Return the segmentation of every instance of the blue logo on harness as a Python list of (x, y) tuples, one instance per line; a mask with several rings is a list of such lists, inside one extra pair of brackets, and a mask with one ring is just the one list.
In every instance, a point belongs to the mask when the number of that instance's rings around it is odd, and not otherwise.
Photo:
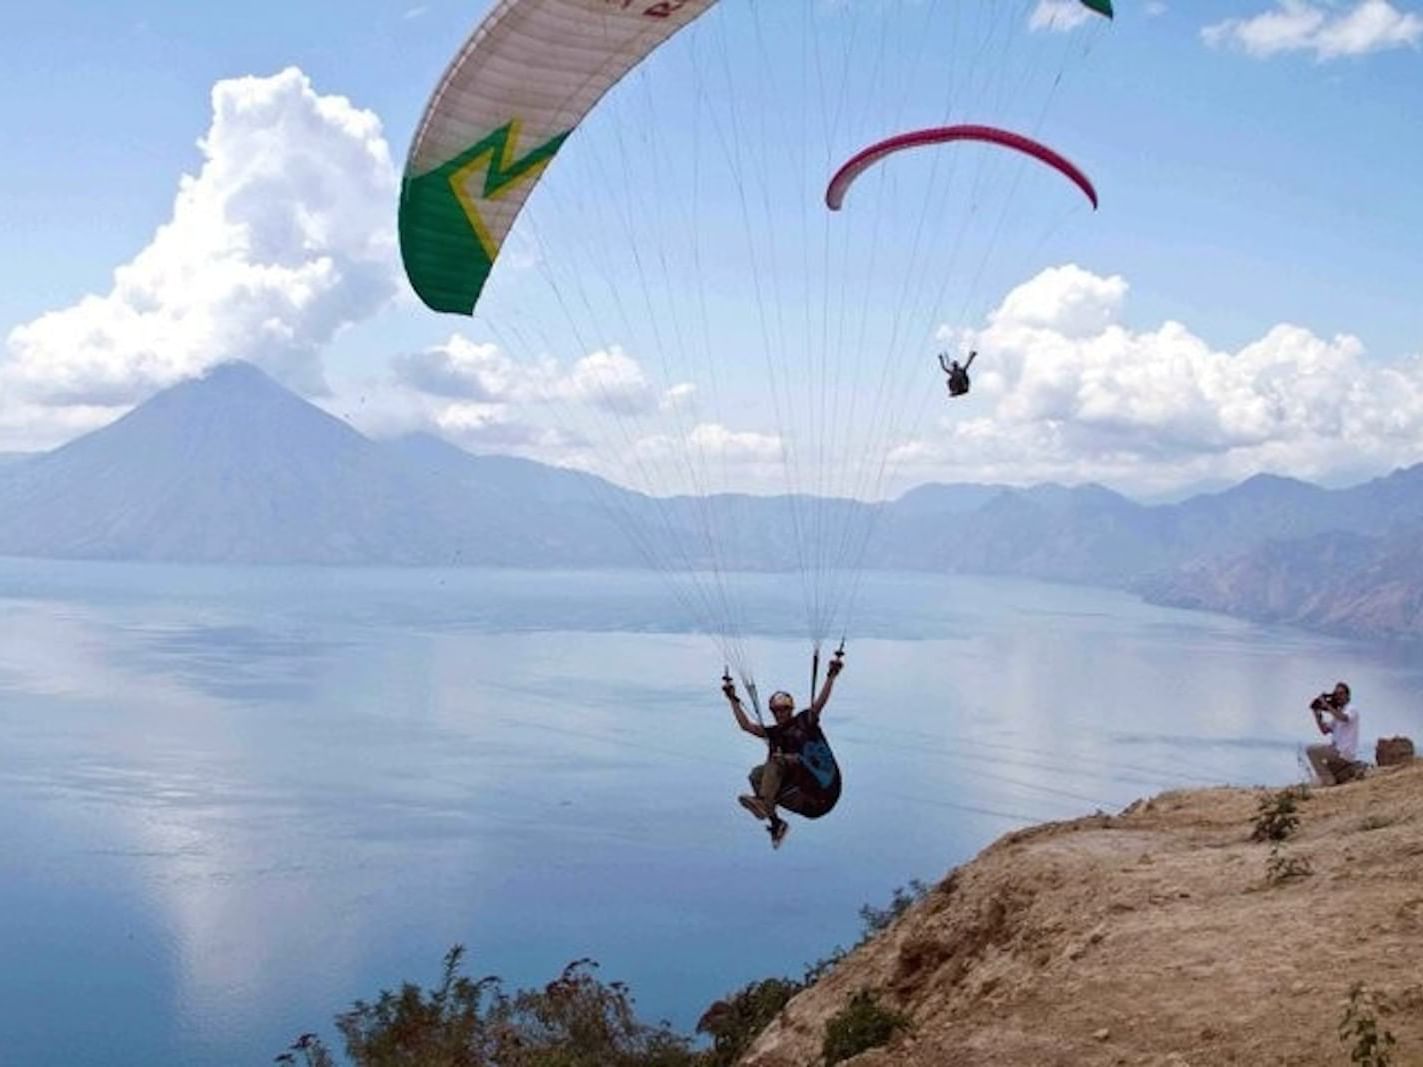
[(801, 762), (810, 772), (822, 788), (828, 788), (834, 781), (837, 770), (835, 761), (829, 745), (820, 741), (808, 741), (803, 746), (800, 755)]

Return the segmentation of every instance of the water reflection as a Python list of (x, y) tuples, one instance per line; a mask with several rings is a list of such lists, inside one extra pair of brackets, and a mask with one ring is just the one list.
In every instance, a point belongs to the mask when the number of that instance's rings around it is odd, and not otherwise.
[[(888, 576), (865, 583), (867, 625), (825, 719), (846, 775), (845, 801), (830, 820), (797, 824), (787, 849), (775, 855), (732, 799), (761, 751), (735, 729), (718, 691), (721, 665), (705, 640), (669, 625), (659, 584), (646, 577), (0, 564), (0, 731), (0, 991), (16, 1009), (6, 1050), (19, 1061), (78, 1064), (260, 1062), (355, 998), (405, 978), (430, 978), (450, 942), (472, 945), (472, 969), (519, 982), (543, 982), (575, 955), (599, 957), (608, 976), (630, 980), (646, 1012), (689, 1026), (705, 1003), (734, 985), (811, 960), (856, 934), (856, 908), (912, 877), (934, 878), (1013, 826), (1120, 806), (1161, 789), (1226, 781), (1284, 781), (1296, 775), (1295, 744), (1308, 738), (1307, 697), (1340, 675), (1354, 682), (1368, 733), (1419, 732), (1416, 666), (1339, 642), (1141, 605), (1121, 594), (989, 580)], [(807, 692), (808, 663), (776, 578), (752, 582), (763, 685)], [(73, 1012), (75, 990), (88, 990), (92, 1011)]]

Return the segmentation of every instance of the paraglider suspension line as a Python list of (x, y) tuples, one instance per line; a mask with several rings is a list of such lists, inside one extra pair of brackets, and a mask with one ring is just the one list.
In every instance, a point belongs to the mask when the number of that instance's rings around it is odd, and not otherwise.
[(754, 714), (758, 724), (764, 726), (764, 718), (761, 709), (758, 691), (755, 681), (743, 676), (743, 682), (750, 698)]
[(809, 703), (813, 704), (816, 698), (818, 679), (820, 664), (820, 645), (818, 640), (813, 647), (812, 666), (812, 680), (809, 695)]

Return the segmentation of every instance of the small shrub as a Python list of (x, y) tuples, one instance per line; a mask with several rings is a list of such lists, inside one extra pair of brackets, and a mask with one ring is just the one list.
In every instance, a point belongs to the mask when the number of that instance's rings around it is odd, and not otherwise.
[(1390, 1067), (1396, 1040), (1388, 1030), (1380, 1028), (1377, 1019), (1377, 1004), (1373, 995), (1361, 981), (1352, 985), (1338, 1031), (1341, 1042), (1350, 1046), (1350, 1062), (1361, 1067)]
[(1266, 875), (1268, 883), (1275, 885), (1292, 880), (1311, 876), (1313, 872), (1311, 860), (1304, 856), (1286, 856), (1279, 844), (1275, 843), (1272, 847), (1266, 866)]
[[(274, 1063), (296, 1067), (335, 1067), (334, 1059), (315, 1033), (307, 1033), (301, 1035), (287, 1050), (274, 1058)], [(299, 1061), (298, 1054), (302, 1057)]]
[(375, 1002), (357, 1001), (350, 1010), (336, 1018), (349, 1058), (360, 1067), (396, 1067), (406, 1064), (427, 1064), (431, 1067), (475, 1067), (486, 1062), (501, 1043), (493, 1020), (507, 1014), (507, 1001), (495, 977), (474, 981), (460, 974), (464, 950), (456, 944), (444, 957), (440, 985), (427, 991), (412, 983), (404, 983), (398, 992), (383, 990)]
[[(694, 1067), (698, 1057), (690, 1049), (688, 1040), (674, 1033), (665, 1022), (655, 1028), (639, 1021), (634, 1010), (634, 1000), (625, 982), (602, 982), (591, 973), (598, 965), (588, 958), (569, 963), (560, 976), (540, 990), (521, 990), (508, 1000), (508, 1012), (496, 1012), (491, 1020), (502, 1042), (490, 1059), (490, 1067)], [(465, 1067), (466, 1061), (460, 1060), (455, 1067)]]
[(850, 951), (841, 946), (837, 945), (829, 954), (805, 966), (802, 979), (802, 987), (809, 987), (815, 984), (848, 956)]
[(852, 996), (847, 1006), (835, 1015), (827, 1022), (822, 1051), (826, 1067), (830, 1067), (867, 1050), (885, 1045), (899, 1032), (909, 1028), (909, 1020), (898, 1013), (880, 1007), (871, 991), (862, 990)]
[(1396, 820), (1392, 817), (1379, 815), (1370, 815), (1362, 819), (1359, 825), (1359, 830), (1367, 832), (1384, 828), (1393, 824)]
[(732, 1067), (760, 1034), (777, 1016), (794, 996), (805, 988), (805, 984), (788, 979), (768, 979), (747, 985), (726, 999), (717, 1002), (703, 1014), (697, 1025), (697, 1031), (711, 1037), (713, 1044), (706, 1057), (705, 1067)]
[(919, 879), (913, 879), (908, 884), (894, 889), (890, 903), (885, 908), (878, 908), (866, 903), (861, 907), (858, 914), (862, 921), (862, 931), (861, 944), (887, 929), (913, 905), (924, 898), (931, 888)]
[(1288, 838), (1297, 828), (1299, 823), (1298, 804), (1310, 795), (1305, 787), (1290, 787), (1269, 796), (1262, 797), (1258, 804), (1251, 840), (1257, 842), (1280, 842)]

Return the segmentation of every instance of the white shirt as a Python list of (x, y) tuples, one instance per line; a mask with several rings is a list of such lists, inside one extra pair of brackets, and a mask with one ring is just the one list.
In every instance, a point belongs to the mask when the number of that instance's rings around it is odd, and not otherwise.
[(1357, 754), (1359, 730), (1359, 711), (1351, 705), (1340, 712), (1348, 718), (1342, 721), (1331, 716), (1325, 720), (1329, 726), (1332, 744), (1341, 757), (1353, 761)]

